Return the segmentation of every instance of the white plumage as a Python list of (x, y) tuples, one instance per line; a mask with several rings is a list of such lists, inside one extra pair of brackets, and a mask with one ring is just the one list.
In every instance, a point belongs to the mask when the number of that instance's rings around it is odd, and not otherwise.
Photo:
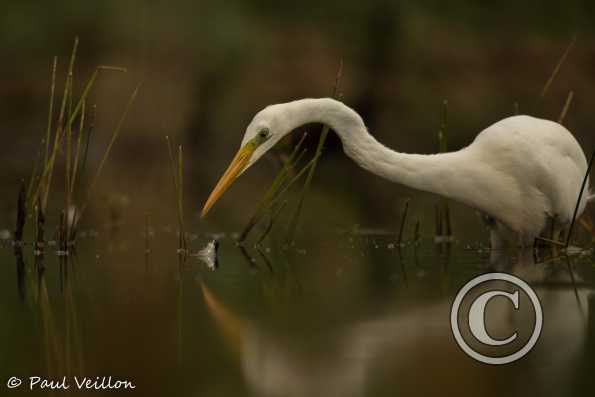
[[(306, 99), (269, 106), (258, 113), (247, 128), (242, 144), (242, 149), (256, 141), (256, 147), (238, 174), (242, 173), (284, 136), (301, 125), (317, 122), (330, 126), (340, 137), (346, 154), (363, 168), (388, 180), (421, 190), (441, 195), (475, 208), (492, 218), (492, 244), (499, 244), (504, 225), (518, 234), (521, 245), (530, 245), (551, 219), (557, 229), (571, 222), (583, 179), (587, 170), (587, 163), (583, 150), (569, 131), (558, 123), (528, 116), (515, 116), (504, 119), (483, 130), (469, 146), (454, 152), (428, 155), (399, 153), (382, 145), (368, 132), (362, 119), (354, 110), (332, 98)], [(595, 199), (587, 185), (581, 198), (578, 215), (582, 214), (588, 201)]]

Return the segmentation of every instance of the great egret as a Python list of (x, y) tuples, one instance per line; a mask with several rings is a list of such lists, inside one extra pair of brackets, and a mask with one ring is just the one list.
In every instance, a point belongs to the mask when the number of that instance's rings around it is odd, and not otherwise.
[[(462, 203), (485, 213), (491, 232), (492, 247), (499, 246), (506, 227), (517, 233), (522, 247), (531, 244), (550, 220), (557, 229), (571, 222), (577, 199), (587, 168), (587, 162), (582, 149), (570, 132), (559, 123), (523, 115), (509, 117), (495, 123), (481, 132), (469, 146), (454, 152), (427, 155), (401, 153), (385, 147), (370, 134), (358, 113), (341, 102), (330, 98), (304, 99), (269, 106), (257, 113), (247, 128), (240, 149), (210, 195), (202, 211), (203, 217), (235, 179), (253, 164), (283, 137), (298, 127), (310, 123), (323, 123), (336, 132), (342, 141), (344, 152), (361, 167), (388, 180), (420, 190), (437, 194)], [(583, 212), (588, 202), (595, 199), (587, 184), (581, 198), (577, 216)]]

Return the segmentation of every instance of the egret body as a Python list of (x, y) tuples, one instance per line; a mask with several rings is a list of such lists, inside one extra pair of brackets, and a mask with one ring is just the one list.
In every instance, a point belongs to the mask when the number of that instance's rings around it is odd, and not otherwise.
[[(492, 232), (492, 245), (500, 245), (502, 232), (507, 228), (518, 234), (521, 245), (530, 245), (551, 219), (557, 229), (571, 222), (583, 179), (587, 170), (587, 163), (583, 150), (569, 131), (560, 124), (546, 120), (522, 115), (506, 118), (481, 131), (470, 145), (457, 151), (430, 155), (401, 153), (388, 148), (379, 142), (370, 134), (358, 113), (341, 102), (328, 98), (306, 99), (269, 106), (257, 113), (247, 128), (239, 151), (211, 194), (202, 211), (203, 217), (237, 177), (253, 164), (283, 137), (300, 126), (310, 123), (321, 123), (329, 126), (341, 139), (345, 153), (361, 167), (390, 181), (449, 198), (476, 209), (487, 215)], [(577, 217), (583, 212), (588, 202), (595, 198), (587, 185), (581, 198)]]

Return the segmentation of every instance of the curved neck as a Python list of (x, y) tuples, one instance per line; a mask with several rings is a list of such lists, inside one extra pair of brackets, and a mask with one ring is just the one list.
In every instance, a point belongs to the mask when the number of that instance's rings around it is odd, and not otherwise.
[(427, 155), (401, 153), (388, 148), (376, 140), (368, 131), (361, 117), (352, 109), (340, 102), (329, 98), (320, 99), (304, 99), (285, 104), (286, 108), (286, 131), (290, 131), (304, 124), (318, 122), (327, 125), (336, 132), (342, 141), (344, 152), (361, 167), (377, 175), (387, 179), (416, 189), (439, 194), (456, 199), (457, 193), (466, 188), (466, 181), (465, 176), (472, 171), (467, 165), (465, 158), (468, 154), (464, 149), (456, 152)]

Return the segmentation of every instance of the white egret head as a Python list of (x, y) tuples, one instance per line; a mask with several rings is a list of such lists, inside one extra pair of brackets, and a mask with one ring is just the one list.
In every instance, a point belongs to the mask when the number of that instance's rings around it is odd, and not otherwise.
[(271, 105), (257, 113), (246, 129), (240, 148), (231, 162), (227, 169), (214, 188), (203, 208), (201, 216), (204, 217), (215, 203), (239, 176), (260, 158), (269, 150), (288, 132), (284, 126), (283, 110), (281, 105)]

